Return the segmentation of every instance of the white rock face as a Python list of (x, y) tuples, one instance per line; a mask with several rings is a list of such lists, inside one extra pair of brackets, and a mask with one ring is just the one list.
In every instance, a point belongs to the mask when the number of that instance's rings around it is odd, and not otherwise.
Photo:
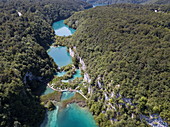
[(133, 120), (134, 116), (134, 113), (132, 113), (131, 117)]
[(85, 72), (84, 75), (84, 81), (88, 82), (89, 84), (91, 82), (90, 75), (89, 77), (88, 73)]
[(69, 52), (71, 57), (74, 57), (75, 55), (74, 51), (70, 48), (69, 47)]
[(102, 88), (102, 85), (100, 81), (98, 80), (97, 84), (98, 82), (98, 87), (101, 88)]
[(100, 81), (101, 77), (99, 76), (98, 75), (97, 81), (98, 87), (101, 88), (102, 88), (102, 85)]
[(19, 16), (22, 16), (22, 13), (18, 11), (17, 12)]
[(105, 101), (107, 101), (109, 99), (106, 93), (104, 92), (105, 97)]
[(119, 88), (120, 86), (120, 84), (119, 84), (115, 86), (115, 88)]
[(88, 90), (88, 94), (91, 94), (91, 89), (89, 85)]
[[(165, 122), (163, 120), (158, 114), (153, 114), (148, 117), (144, 115), (140, 115), (140, 119), (145, 119), (148, 124), (153, 127), (168, 127), (168, 124)], [(156, 123), (156, 124), (155, 125), (155, 123)]]
[(111, 96), (111, 98), (115, 96), (114, 92), (112, 92), (110, 98)]
[(73, 48), (76, 52), (76, 46), (75, 46)]
[(79, 60), (82, 66), (82, 68), (81, 66), (82, 70), (86, 71), (84, 70), (86, 70), (86, 66), (83, 60), (80, 58)]

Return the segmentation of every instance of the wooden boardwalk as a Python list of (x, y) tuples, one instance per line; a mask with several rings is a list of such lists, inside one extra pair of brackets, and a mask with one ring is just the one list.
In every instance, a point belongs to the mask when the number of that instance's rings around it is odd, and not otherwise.
[(75, 89), (70, 89), (72, 88), (61, 90), (63, 89), (56, 89), (49, 85), (49, 83), (47, 84), (48, 86), (49, 87), (55, 91), (62, 92), (76, 92), (80, 94), (82, 96), (87, 100), (89, 99), (84, 95), (83, 94), (83, 93)]

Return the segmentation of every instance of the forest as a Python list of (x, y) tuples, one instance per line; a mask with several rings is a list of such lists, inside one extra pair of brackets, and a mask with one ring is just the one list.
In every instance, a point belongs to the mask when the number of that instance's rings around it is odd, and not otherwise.
[[(162, 117), (164, 121), (170, 124), (170, 48), (170, 5), (149, 5), (145, 6), (141, 5), (129, 5), (122, 4), (120, 5), (113, 5), (101, 7), (97, 7), (76, 13), (66, 20), (65, 23), (71, 27), (76, 29), (76, 31), (67, 43), (68, 47), (76, 47), (77, 52), (84, 61), (87, 67), (86, 71), (90, 75), (91, 81), (88, 86), (86, 96), (89, 96), (88, 107), (93, 114), (97, 123), (101, 127), (136, 127), (138, 126), (143, 127), (150, 126), (139, 116), (143, 115), (148, 116), (152, 114), (158, 114)], [(154, 11), (158, 9), (158, 13)]]
[[(91, 5), (79, 0), (2, 0), (0, 3), (0, 53), (0, 121), (0, 127), (7, 127), (15, 126), (20, 127), (38, 127), (44, 118), (45, 113), (45, 109), (41, 101), (45, 101), (49, 96), (56, 99), (53, 94), (59, 96), (61, 93), (54, 93), (47, 96), (39, 97), (43, 87), (45, 87), (47, 82), (51, 81), (58, 67), (48, 55), (46, 51), (55, 40), (54, 32), (51, 26), (52, 22), (71, 17), (64, 22), (72, 27), (78, 29), (72, 37), (68, 37), (64, 45), (71, 47), (76, 46), (76, 51), (84, 61), (87, 67), (86, 71), (90, 75), (91, 81), (88, 86), (83, 88), (83, 92), (88, 98), (87, 105), (94, 116), (97, 123), (100, 127), (120, 127), (125, 126), (130, 127), (143, 126), (148, 126), (145, 121), (140, 119), (140, 115), (158, 114), (170, 125), (170, 62), (170, 6), (158, 5), (148, 5), (144, 6), (140, 5), (113, 5), (102, 7), (98, 7), (84, 11), (81, 11), (92, 7)], [(68, 84), (73, 88), (85, 85), (75, 81), (73, 84)], [(169, 0), (153, 0), (158, 4), (166, 4)], [(60, 40), (65, 40), (61, 37), (56, 37), (57, 41), (56, 45), (60, 45)], [(76, 67), (80, 66), (77, 62), (77, 58), (73, 58), (73, 62), (77, 63)], [(51, 110), (55, 107), (49, 103), (48, 106)], [(74, 73), (70, 70), (69, 77)], [(67, 83), (60, 87), (68, 86)], [(139, 0), (142, 2), (147, 0)], [(64, 69), (70, 69), (65, 67)]]
[(127, 3), (134, 4), (170, 4), (170, 1), (168, 0), (82, 0), (92, 4), (110, 4), (108, 5), (113, 4), (118, 4), (123, 3), (123, 4)]
[(0, 67), (0, 127), (13, 127), (11, 126), (19, 127), (38, 127), (44, 118), (45, 113), (45, 109), (40, 103), (40, 99), (38, 95), (38, 89), (45, 85), (49, 81), (53, 78), (53, 74), (57, 71), (57, 65), (53, 61), (48, 55), (46, 51), (54, 40), (54, 32), (51, 26), (53, 22), (58, 20), (67, 18), (71, 15), (76, 11), (80, 11), (84, 9), (92, 7), (92, 6), (84, 2), (76, 0), (11, 0), (1, 0), (0, 3), (0, 52), (0, 60), (1, 58)]

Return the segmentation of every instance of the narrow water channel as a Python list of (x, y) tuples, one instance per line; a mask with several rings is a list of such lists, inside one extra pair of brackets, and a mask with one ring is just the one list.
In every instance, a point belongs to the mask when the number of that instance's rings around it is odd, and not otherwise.
[[(43, 122), (41, 125), (41, 127), (97, 127), (93, 117), (89, 111), (84, 109), (83, 109), (76, 104), (69, 104), (65, 109), (59, 110), (59, 108), (60, 107), (56, 106), (56, 109), (52, 111), (47, 111), (45, 120)], [(72, 63), (72, 59), (70, 55), (67, 51), (67, 47), (51, 47), (47, 52), (54, 60), (56, 64), (60, 67), (65, 66)], [(53, 29), (55, 30), (55, 34), (59, 36), (67, 36), (72, 35), (75, 31), (74, 29), (70, 28), (62, 22), (64, 21), (62, 19), (61, 21), (55, 22), (53, 25)], [(61, 101), (68, 99), (73, 96), (74, 96), (75, 93), (73, 92), (63, 92), (61, 97)], [(74, 74), (72, 79), (68, 79), (71, 80), (73, 80), (78, 77), (82, 77), (81, 75), (81, 71), (78, 69), (77, 69), (75, 74)], [(42, 94), (45, 95), (54, 92), (51, 88), (47, 87), (44, 93)], [(61, 76), (62, 76), (67, 73), (65, 72), (58, 72), (56, 75), (60, 77)], [(66, 80), (62, 82), (68, 82), (68, 80)]]

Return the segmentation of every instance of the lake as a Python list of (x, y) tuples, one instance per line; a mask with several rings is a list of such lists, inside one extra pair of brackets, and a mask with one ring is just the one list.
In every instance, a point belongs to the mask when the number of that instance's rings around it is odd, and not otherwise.
[[(97, 127), (97, 126), (93, 117), (91, 113), (86, 109), (84, 109), (80, 107), (76, 104), (69, 104), (65, 109), (59, 110), (59, 106), (56, 105), (56, 109), (52, 111), (48, 111), (47, 110), (45, 119), (41, 125), (41, 127)], [(47, 51), (50, 57), (51, 56), (53, 58), (55, 63), (60, 67), (65, 66), (72, 63), (72, 59), (70, 55), (67, 50), (67, 47), (60, 46), (58, 47), (49, 47), (51, 48)], [(74, 29), (70, 28), (66, 25), (65, 25), (63, 20), (56, 22), (52, 25), (56, 35), (61, 36), (67, 36), (72, 35), (75, 31)], [(73, 92), (63, 92), (61, 97), (61, 101), (68, 99), (74, 96), (75, 93)], [(74, 80), (76, 78), (82, 77), (81, 72), (81, 70), (77, 69), (75, 74), (72, 79), (68, 79), (70, 80)], [(47, 86), (45, 92), (42, 94), (44, 95), (53, 92), (53, 90)], [(60, 77), (61, 76), (62, 76), (67, 73), (65, 72), (58, 72), (56, 75)], [(64, 80), (67, 82), (68, 82), (68, 80)]]

